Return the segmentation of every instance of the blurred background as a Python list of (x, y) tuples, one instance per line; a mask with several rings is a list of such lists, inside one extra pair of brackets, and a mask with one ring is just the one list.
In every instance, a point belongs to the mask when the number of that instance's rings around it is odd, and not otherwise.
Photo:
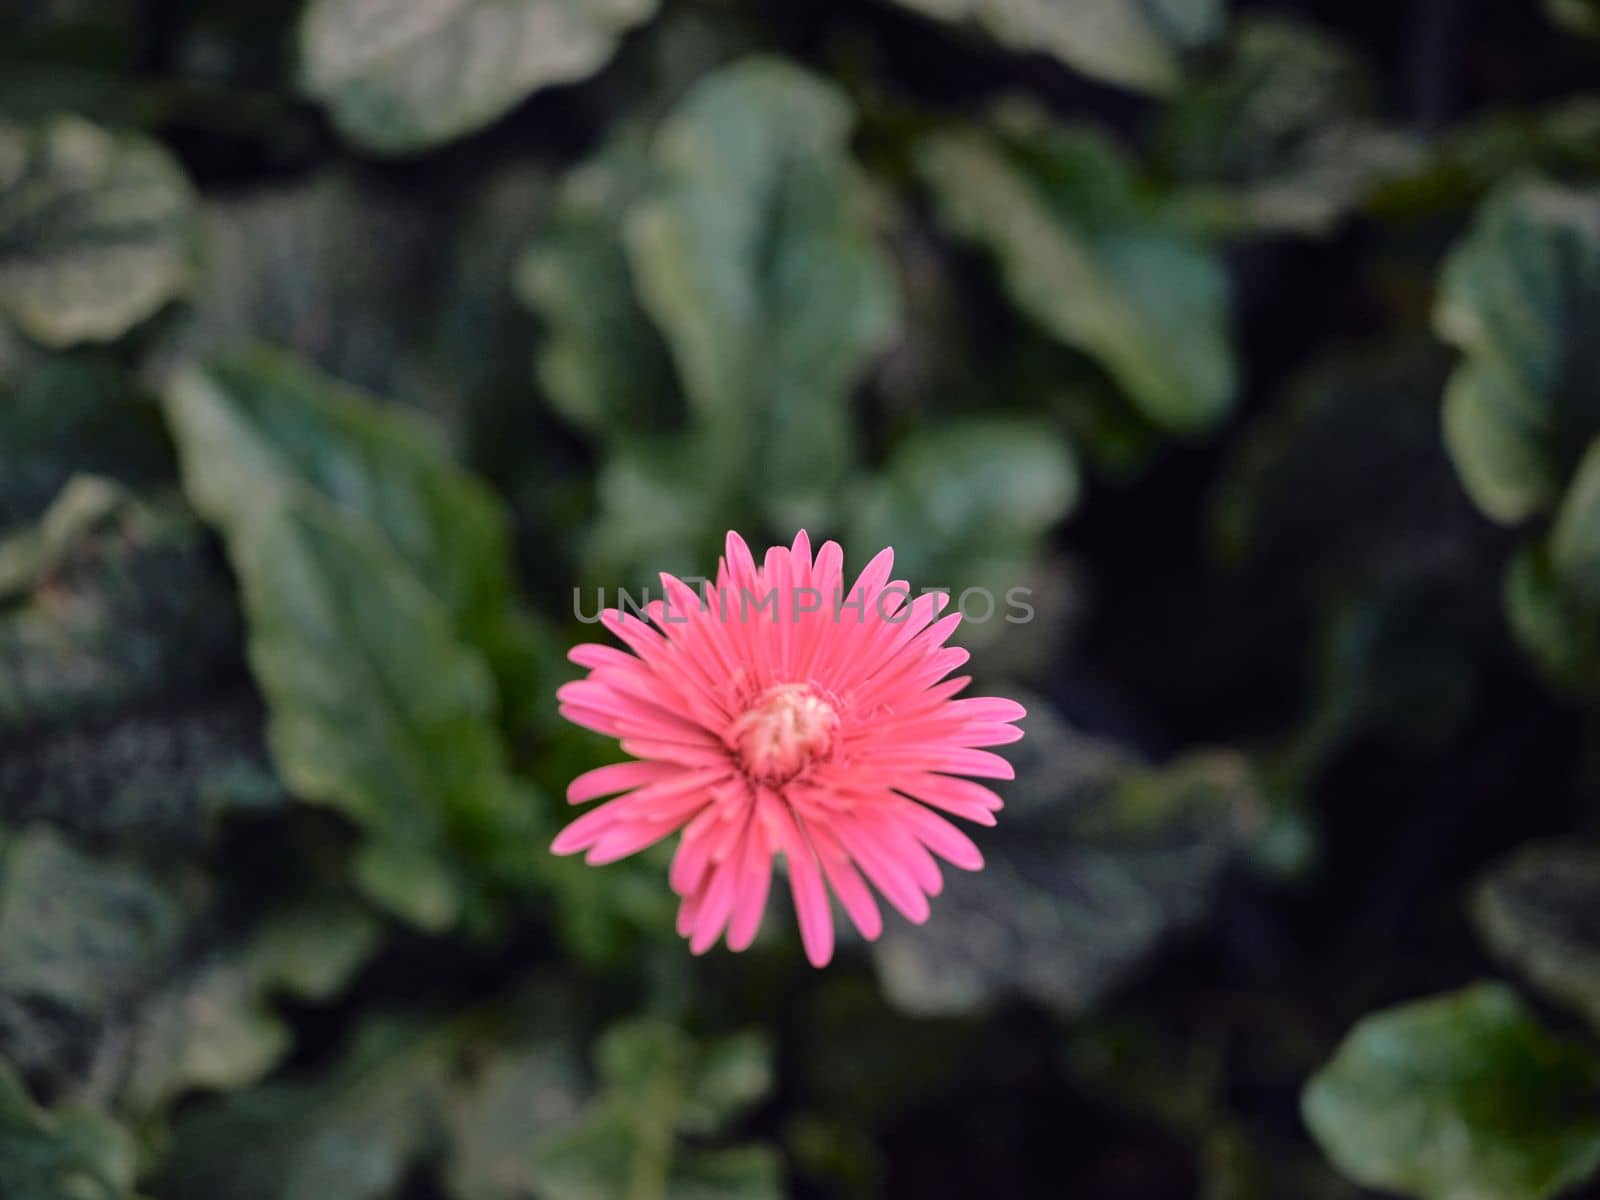
[[(784, 1196), (1519, 1200), (1600, 1193), (1600, 852), (1594, 835), (1600, 635), (1600, 153), (1600, 4), (1216, 0), (0, 0), (0, 1195), (7, 1200), (755, 1200)], [(725, 531), (786, 544), (798, 528), (841, 540), (852, 572), (886, 544), (914, 586), (1031, 588), (1032, 621), (965, 624), (979, 694), (1017, 695), (1031, 710), (983, 873), (949, 878), (931, 918), (808, 968), (781, 892), (752, 950), (693, 959), (675, 935), (664, 848), (600, 870), (548, 855), (569, 779), (620, 751), (556, 718), (554, 697), (599, 591), (712, 572)]]

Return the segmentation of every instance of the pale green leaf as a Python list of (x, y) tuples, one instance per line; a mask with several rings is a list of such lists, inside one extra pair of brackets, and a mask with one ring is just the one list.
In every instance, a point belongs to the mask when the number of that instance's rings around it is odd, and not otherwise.
[(1533, 844), (1520, 850), (1493, 868), (1481, 881), (1474, 895), (1473, 914), (1486, 944), (1503, 961), (1515, 967), (1552, 998), (1585, 1013), (1591, 1021), (1600, 1023), (1600, 850), (1574, 839)]
[(191, 272), (189, 240), (193, 201), (189, 185), (179, 167), (163, 148), (134, 134), (114, 134), (75, 117), (60, 116), (32, 126), (0, 121), (0, 313), (9, 314), (30, 337), (51, 346), (115, 339), (183, 291)]
[[(915, 432), (895, 449), (882, 471), (864, 486), (852, 507), (851, 544), (868, 547), (894, 546), (897, 569), (920, 586), (948, 587), (957, 595), (968, 587), (988, 588), (1002, 612), (1006, 589), (1021, 582), (1039, 550), (1042, 539), (1070, 510), (1077, 498), (1079, 482), (1071, 447), (1059, 431), (1030, 417), (959, 417)], [(974, 600), (973, 614), (982, 614), (982, 603)]]
[(612, 139), (597, 157), (574, 170), (563, 182), (553, 219), (518, 261), (516, 283), (520, 296), (546, 325), (546, 339), (538, 360), (539, 379), (551, 403), (572, 423), (612, 439), (676, 424), (682, 411), (666, 346), (637, 300), (620, 231), (625, 212), (643, 196), (651, 178), (648, 138), (630, 127)]
[(494, 1058), (477, 1073), (470, 1086), (444, 1114), (450, 1136), (450, 1153), (446, 1181), (452, 1200), (515, 1200), (538, 1193), (539, 1176), (534, 1164), (529, 1138), (572, 1123), (579, 1113), (582, 1092), (580, 1064), (567, 1042), (552, 1041)]
[(1504, 184), (1484, 202), (1470, 235), (1453, 251), (1444, 269), (1435, 316), (1436, 328), (1465, 355), (1447, 389), (1444, 418), (1446, 439), (1463, 483), (1475, 502), (1490, 518), (1509, 525), (1554, 507), (1600, 425), (1600, 339), (1592, 328), (1600, 308), (1600, 192), (1575, 190), (1533, 179)]
[(1586, 1178), (1600, 1161), (1600, 1114), (1592, 1101), (1600, 1082), (1600, 1062), (1589, 1048), (1550, 1037), (1510, 988), (1487, 983), (1369, 1015), (1350, 1032), (1333, 1058), (1310, 1081), (1301, 1101), (1306, 1122), (1325, 1152), (1343, 1172), (1361, 1184), (1431, 1200), (1543, 1200)]
[(1237, 382), (1229, 341), (1228, 282), (1216, 253), (1170, 224), (1140, 193), (1127, 165), (1111, 145), (1089, 132), (1034, 126), (1002, 138), (967, 132), (937, 134), (923, 144), (917, 160), (950, 229), (985, 246), (993, 253), (1008, 291), (1022, 311), (1047, 332), (1099, 361), (1147, 417), (1173, 431), (1194, 431), (1216, 422), (1231, 406)]
[(341, 132), (364, 148), (396, 155), (424, 150), (488, 125), (540, 88), (584, 79), (606, 63), (623, 33), (654, 15), (656, 0), (355, 0), (313, 0), (299, 27), (304, 89), (328, 105)]
[(629, 255), (646, 309), (667, 337), (691, 406), (696, 434), (717, 477), (688, 481), (702, 488), (757, 496), (772, 521), (783, 528), (820, 519), (855, 452), (848, 400), (871, 355), (882, 347), (897, 322), (897, 301), (887, 259), (875, 239), (860, 179), (846, 152), (854, 117), (845, 97), (827, 83), (781, 61), (752, 58), (723, 69), (697, 85), (658, 132), (653, 151), (661, 182), (653, 197), (634, 209), (626, 226)]
[(1223, 0), (898, 0), (904, 5), (939, 19), (975, 23), (1001, 43), (1019, 50), (1044, 52), (1089, 75), (1127, 87), (1156, 92), (1170, 91), (1180, 82), (1183, 52), (1209, 40), (1223, 27)]
[(1550, 535), (1549, 547), (1551, 562), (1573, 593), (1591, 605), (1600, 604), (1600, 438), (1592, 443), (1580, 462), (1557, 511)]
[(544, 1200), (603, 1200), (620, 1195), (639, 1200), (773, 1200), (781, 1194), (781, 1174), (776, 1152), (759, 1144), (720, 1151), (682, 1145), (680, 1134), (711, 1135), (769, 1091), (772, 1081), (768, 1050), (759, 1035), (741, 1035), (699, 1046), (671, 1026), (647, 1019), (612, 1028), (601, 1041), (597, 1054), (603, 1090), (571, 1127), (538, 1142), (533, 1153), (534, 1168)]
[(74, 548), (99, 527), (109, 523), (128, 500), (127, 494), (112, 481), (93, 475), (75, 475), (68, 482), (51, 508), (35, 527), (0, 540), (0, 603), (23, 593), (61, 565)]
[(371, 912), (334, 899), (320, 898), (270, 915), (240, 945), (227, 948), (163, 986), (142, 1005), (133, 1026), (128, 1077), (123, 1093), (124, 1102), (140, 1110), (151, 1110), (190, 1088), (231, 1089), (255, 1082), (281, 1059), (293, 1041), (290, 1027), (275, 1009), (279, 994), (305, 1001), (325, 999), (337, 991), (376, 948), (380, 927)]
[(705, 444), (689, 436), (665, 435), (654, 437), (637, 437), (619, 442), (599, 470), (596, 487), (600, 510), (589, 537), (590, 578), (619, 581), (614, 586), (648, 585), (663, 570), (681, 575), (699, 574), (716, 553), (723, 525), (739, 524), (734, 510), (720, 495), (721, 488), (702, 484), (718, 477), (724, 469)]

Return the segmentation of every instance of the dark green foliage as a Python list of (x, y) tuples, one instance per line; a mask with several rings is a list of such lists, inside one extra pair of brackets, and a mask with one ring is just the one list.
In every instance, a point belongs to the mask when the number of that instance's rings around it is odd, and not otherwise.
[(7, 1196), (22, 1200), (59, 1200), (68, 1196), (91, 1200), (133, 1200), (133, 1182), (136, 1170), (135, 1148), (131, 1137), (103, 1116), (84, 1110), (64, 1109), (52, 1112), (42, 1111), (31, 1102), (21, 1081), (8, 1067), (0, 1069), (0, 1180)]
[[(9, 6), (0, 39), (0, 1200), (775, 1200), (778, 1196), (1356, 1200), (1366, 1187), (1428, 1200), (1539, 1200), (1591, 1190), (1600, 1160), (1600, 771), (1600, 41), (1594, 2), (1280, 5), (1244, 0), (821, 0), (322, 0), (173, 5), (43, 0)], [(840, 920), (837, 959), (821, 974), (804, 964), (782, 872), (754, 946), (695, 959), (675, 936), (668, 845), (601, 869), (548, 854), (570, 779), (622, 752), (557, 717), (569, 646), (606, 637), (583, 617), (669, 572), (708, 574), (729, 528), (761, 548), (800, 529), (843, 542), (851, 572), (885, 544), (911, 586), (990, 590), (959, 633), (979, 694), (1024, 696), (1030, 711), (980, 873), (949, 870), (925, 925), (891, 915), (871, 946)]]

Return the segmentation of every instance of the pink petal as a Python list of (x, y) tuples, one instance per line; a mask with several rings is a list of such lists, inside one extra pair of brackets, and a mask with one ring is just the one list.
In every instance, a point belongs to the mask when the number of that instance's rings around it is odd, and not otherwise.
[(586, 856), (585, 861), (592, 866), (606, 865), (630, 856), (662, 840), (673, 832), (673, 827), (645, 822), (624, 822), (618, 824), (600, 838)]
[(730, 951), (742, 951), (751, 945), (760, 927), (769, 891), (772, 871), (772, 856), (761, 835), (760, 827), (753, 823), (742, 849), (741, 860), (737, 865), (738, 877), (727, 941)]
[(919, 924), (927, 920), (930, 911), (926, 896), (903, 869), (877, 843), (859, 824), (841, 820), (834, 827), (845, 847), (865, 875), (887, 900), (910, 921)]
[(854, 924), (866, 940), (873, 941), (882, 933), (882, 917), (877, 905), (859, 872), (835, 837), (829, 832), (824, 822), (807, 825), (827, 880)]
[(575, 664), (590, 668), (605, 666), (638, 666), (640, 661), (636, 657), (614, 647), (595, 643), (587, 643), (575, 646), (569, 651), (567, 657)]
[(689, 938), (698, 922), (699, 912), (704, 902), (705, 891), (702, 889), (685, 896), (680, 905), (676, 923), (676, 931), (680, 937)]
[(916, 837), (934, 853), (960, 869), (974, 871), (982, 869), (984, 863), (981, 851), (965, 834), (945, 820), (915, 801), (908, 801), (896, 810), (895, 817), (904, 821)]
[(569, 804), (580, 804), (604, 796), (628, 790), (641, 785), (669, 778), (680, 773), (682, 768), (674, 764), (649, 761), (630, 761), (593, 769), (575, 778), (568, 787), (567, 798)]
[(777, 824), (788, 867), (792, 896), (796, 911), (803, 944), (808, 960), (817, 968), (823, 967), (831, 960), (834, 942), (832, 919), (825, 887), (813, 852), (787, 806), (781, 803), (776, 806), (780, 814)]
[(551, 851), (557, 855), (567, 855), (589, 848), (624, 815), (625, 811), (619, 807), (622, 801), (611, 801), (580, 816), (564, 828), (552, 842)]
[(707, 952), (720, 936), (727, 923), (733, 905), (738, 866), (737, 857), (732, 857), (713, 868), (693, 930), (690, 943), (691, 954), (701, 955)]
[(718, 820), (718, 814), (709, 807), (695, 817), (685, 828), (669, 872), (669, 885), (674, 892), (686, 897), (702, 886), (710, 860), (711, 838), (708, 833)]

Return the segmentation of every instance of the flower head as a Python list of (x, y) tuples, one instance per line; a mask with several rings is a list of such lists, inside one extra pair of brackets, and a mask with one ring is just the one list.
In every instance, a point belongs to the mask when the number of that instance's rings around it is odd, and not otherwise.
[(1010, 779), (1007, 760), (984, 749), (1018, 740), (1022, 705), (1000, 698), (954, 699), (970, 678), (945, 678), (968, 659), (965, 651), (944, 645), (961, 618), (941, 615), (949, 596), (933, 591), (913, 598), (904, 582), (891, 582), (892, 550), (880, 552), (846, 591), (841, 548), (829, 541), (814, 555), (803, 531), (789, 548), (773, 547), (758, 568), (740, 536), (730, 532), (715, 580), (699, 593), (663, 574), (664, 595), (635, 615), (608, 608), (600, 620), (631, 652), (600, 644), (579, 645), (569, 655), (589, 676), (559, 689), (563, 715), (576, 723), (617, 738), (633, 760), (592, 770), (572, 781), (567, 798), (574, 804), (615, 796), (568, 825), (551, 846), (557, 855), (584, 851), (593, 866), (618, 860), (682, 831), (668, 879), (682, 900), (677, 928), (701, 954), (724, 935), (730, 950), (750, 945), (761, 923), (776, 857), (784, 858), (806, 954), (821, 967), (834, 951), (829, 889), (866, 939), (877, 938), (883, 925), (873, 888), (910, 921), (922, 923), (943, 883), (936, 857), (965, 870), (981, 869), (981, 852), (941, 812), (991, 826), (1002, 801), (991, 789), (959, 776)]

